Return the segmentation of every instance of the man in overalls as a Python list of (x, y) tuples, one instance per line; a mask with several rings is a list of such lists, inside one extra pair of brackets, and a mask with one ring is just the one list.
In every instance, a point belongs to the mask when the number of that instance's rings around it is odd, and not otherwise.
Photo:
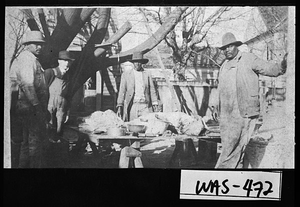
[(41, 32), (37, 31), (30, 31), (26, 34), (24, 42), (25, 48), (13, 63), (10, 72), (11, 85), (13, 90), (17, 95), (17, 100), (12, 101), (11, 114), (11, 130), (12, 168), (38, 168), (42, 167), (43, 143), (46, 137), (47, 111), (47, 106), (49, 95), (48, 88), (44, 76), (44, 71), (38, 59), (45, 41)]
[(241, 41), (237, 41), (235, 37), (232, 33), (225, 33), (222, 38), (222, 42), (223, 46), (219, 48), (224, 51), (226, 58), (220, 69), (219, 75), (218, 94), (217, 102), (213, 106), (213, 118), (216, 119), (219, 117), (220, 132), (222, 147), (222, 151), (215, 167), (218, 168), (242, 168), (244, 156), (245, 148), (248, 143), (253, 131), (260, 112), (259, 91), (259, 74), (272, 77), (276, 77), (285, 73), (286, 69), (286, 54), (281, 64), (268, 62), (261, 59), (252, 53), (240, 52), (237, 47), (243, 44)]

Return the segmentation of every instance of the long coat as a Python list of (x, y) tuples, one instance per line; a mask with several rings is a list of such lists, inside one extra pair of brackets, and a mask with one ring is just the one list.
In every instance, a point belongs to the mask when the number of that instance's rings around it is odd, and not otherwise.
[[(121, 77), (121, 81), (120, 86), (117, 102), (117, 107), (120, 106), (124, 107), (124, 117), (127, 118), (133, 103), (135, 92), (135, 84), (134, 71), (132, 70), (128, 70), (123, 73)], [(148, 105), (150, 112), (152, 109), (152, 104), (158, 101), (157, 95), (155, 89), (151, 75), (149, 72), (144, 70), (145, 71), (141, 71), (143, 74), (144, 87), (144, 91), (146, 102)]]
[[(237, 55), (237, 59), (238, 59), (236, 67), (238, 68), (237, 73), (236, 83), (238, 104), (241, 117), (249, 117), (259, 115), (260, 111), (259, 94), (259, 74), (271, 77), (276, 77), (283, 74), (281, 66), (279, 64), (266, 61), (259, 58), (255, 55), (251, 53), (239, 52)], [(213, 102), (212, 105), (218, 108), (220, 103), (218, 91), (216, 97)], [(219, 76), (223, 75), (222, 74), (222, 68), (226, 66), (227, 60), (221, 65)]]
[(250, 53), (245, 53), (239, 52), (236, 57), (232, 60), (225, 62), (220, 69), (219, 78), (219, 87), (218, 85), (219, 94), (220, 124), (220, 131), (222, 146), (222, 150), (215, 168), (238, 168), (243, 167), (243, 161), (245, 152), (245, 148), (249, 141), (254, 130), (257, 118), (260, 112), (259, 91), (259, 74), (275, 77), (283, 73), (283, 72), (279, 64), (277, 64), (265, 61)]

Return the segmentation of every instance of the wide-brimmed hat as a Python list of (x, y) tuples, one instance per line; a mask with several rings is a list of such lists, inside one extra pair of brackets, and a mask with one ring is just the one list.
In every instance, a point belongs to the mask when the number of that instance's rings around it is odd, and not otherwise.
[(22, 44), (37, 43), (45, 43), (45, 42), (43, 34), (39, 31), (30, 31), (26, 33), (24, 38)]
[(139, 62), (143, 64), (146, 64), (149, 60), (145, 58), (143, 58), (143, 54), (140, 52), (135, 52), (134, 54), (133, 52), (132, 59), (131, 59), (127, 61), (134, 62)]
[(222, 46), (218, 49), (224, 50), (227, 46), (232, 44), (233, 45), (239, 46), (243, 44), (241, 41), (237, 41), (235, 37), (232, 33), (228, 32), (229, 33), (225, 33), (222, 38)]
[(58, 59), (63, 60), (68, 60), (72, 61), (76, 59), (72, 58), (71, 54), (70, 53), (70, 52), (63, 50), (65, 51), (60, 51), (58, 57)]

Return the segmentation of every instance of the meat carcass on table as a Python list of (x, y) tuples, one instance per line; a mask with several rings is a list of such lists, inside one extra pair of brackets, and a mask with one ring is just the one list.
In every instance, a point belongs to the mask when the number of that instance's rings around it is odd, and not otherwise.
[(194, 135), (198, 135), (207, 127), (205, 122), (209, 121), (207, 117), (202, 117), (197, 115), (195, 116), (191, 116), (182, 112), (157, 112), (155, 113), (150, 113), (142, 116), (130, 122), (132, 124), (142, 124), (147, 126), (146, 134), (163, 134), (165, 130), (166, 130), (168, 126), (175, 128), (178, 134)]

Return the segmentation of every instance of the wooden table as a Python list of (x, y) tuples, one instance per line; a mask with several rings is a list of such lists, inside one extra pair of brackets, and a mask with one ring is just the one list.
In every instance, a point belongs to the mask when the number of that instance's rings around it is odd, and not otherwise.
[(116, 140), (114, 141), (121, 140), (126, 140), (135, 142), (139, 142), (143, 140), (149, 139), (151, 140), (155, 138), (166, 139), (175, 139), (175, 148), (169, 163), (170, 166), (173, 166), (176, 161), (176, 158), (180, 163), (180, 159), (182, 159), (187, 156), (189, 156), (194, 157), (191, 159), (197, 160), (197, 152), (194, 146), (193, 141), (196, 141), (200, 139), (209, 139), (213, 140), (215, 138), (220, 138), (219, 133), (211, 133), (210, 135), (198, 136), (181, 135), (169, 136), (147, 136), (144, 134), (140, 134), (136, 136), (132, 136), (132, 134), (129, 134), (125, 136), (110, 136), (104, 133), (100, 134), (94, 133), (83, 128), (77, 127), (70, 127), (73, 129), (84, 135), (88, 140), (94, 153), (98, 154), (99, 150), (97, 148), (98, 145), (99, 147), (100, 141), (106, 140), (111, 141)]

